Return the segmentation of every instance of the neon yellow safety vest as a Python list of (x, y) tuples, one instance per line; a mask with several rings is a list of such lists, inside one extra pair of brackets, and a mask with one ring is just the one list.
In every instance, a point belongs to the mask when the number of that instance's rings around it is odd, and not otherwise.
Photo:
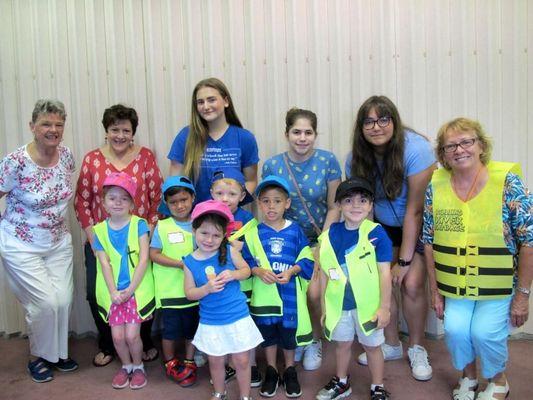
[(435, 171), (432, 178), (434, 233), (433, 253), (435, 260), (436, 276), (439, 292), (444, 296), (453, 298), (484, 299), (496, 299), (511, 295), (513, 284), (513, 257), (505, 243), (503, 231), (502, 210), (503, 189), (507, 174), (511, 172), (521, 175), (521, 169), (518, 163), (490, 162), (487, 166), (489, 177), (487, 184), (478, 195), (466, 202), (459, 199), (451, 187), (451, 173), (443, 168)]
[(359, 324), (364, 333), (368, 335), (376, 329), (378, 321), (372, 321), (380, 305), (380, 276), (377, 264), (375, 250), (368, 238), (369, 234), (378, 224), (365, 219), (359, 227), (359, 240), (354, 249), (346, 255), (346, 262), (349, 278), (345, 275), (337, 259), (329, 238), (329, 229), (321, 234), (318, 239), (320, 246), (320, 262), (321, 268), (328, 278), (325, 294), (325, 337), (331, 341), (331, 335), (340, 320), (343, 309), (345, 287), (349, 279), (356, 304)]
[[(245, 236), (247, 232), (253, 230), (257, 230), (258, 221), (254, 217), (244, 225), (238, 230), (233, 233), (228, 239), (230, 243), (231, 242)], [(248, 302), (250, 302), (251, 297), (252, 293), (252, 276), (244, 280), (240, 281), (240, 286), (241, 290), (246, 296)]]
[[(250, 306), (250, 314), (263, 317), (272, 316), (283, 316), (283, 303), (278, 291), (276, 284), (265, 284), (259, 277), (253, 276), (252, 280), (253, 284), (252, 294)], [(297, 320), (296, 341), (299, 346), (305, 345), (311, 343), (313, 338), (312, 329), (309, 313), (307, 306), (307, 297), (306, 295), (309, 282), (296, 275)], [(257, 229), (253, 230), (249, 230), (245, 235), (246, 241), (251, 253), (258, 261), (260, 268), (272, 270), (270, 263), (262, 246)], [(309, 246), (305, 246), (299, 254), (295, 262), (296, 265), (299, 260), (306, 258), (313, 260), (313, 255)]]
[[(134, 293), (137, 306), (138, 315), (143, 319), (149, 316), (155, 309), (156, 303), (154, 293), (154, 285), (151, 264), (149, 261), (143, 278)], [(110, 261), (115, 282), (117, 284), (120, 270), (121, 260), (121, 255), (115, 249), (111, 243), (108, 232), (108, 226), (107, 221), (102, 221), (93, 227), (94, 232), (102, 246)], [(96, 298), (98, 306), (98, 311), (106, 322), (108, 321), (109, 310), (112, 303), (109, 291), (104, 278), (101, 265), (97, 258), (96, 294)], [(139, 263), (139, 248), (138, 225), (140, 218), (132, 214), (129, 226), (128, 235), (128, 264), (130, 277), (134, 276), (134, 267)]]
[[(181, 268), (164, 266), (153, 262), (153, 270), (156, 304), (156, 308), (170, 308), (179, 309), (192, 307), (198, 305), (198, 301), (191, 301), (186, 298), (184, 288), (184, 272)], [(182, 229), (175, 222), (172, 217), (163, 220), (159, 220), (157, 228), (162, 244), (161, 254), (179, 260), (193, 251), (193, 240), (192, 233)]]

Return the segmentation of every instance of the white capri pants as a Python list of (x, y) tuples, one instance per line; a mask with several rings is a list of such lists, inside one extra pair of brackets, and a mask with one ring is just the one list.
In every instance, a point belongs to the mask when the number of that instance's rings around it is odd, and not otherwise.
[(45, 249), (35, 248), (7, 234), (4, 230), (0, 228), (0, 254), (9, 284), (16, 297), (25, 309), (25, 317), (28, 327), (30, 346), (30, 352), (33, 356), (41, 357), (50, 362), (57, 362), (59, 358), (68, 358), (68, 332), (69, 316), (73, 293), (73, 257), (71, 235), (67, 233), (62, 241)]

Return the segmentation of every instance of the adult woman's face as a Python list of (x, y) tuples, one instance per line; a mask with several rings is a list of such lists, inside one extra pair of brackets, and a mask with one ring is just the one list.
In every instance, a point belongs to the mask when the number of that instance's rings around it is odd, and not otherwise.
[(65, 121), (63, 117), (58, 114), (52, 113), (40, 114), (35, 122), (30, 122), (30, 128), (34, 136), (34, 139), (37, 145), (44, 147), (57, 147), (62, 140), (63, 136)]
[(119, 120), (112, 124), (108, 127), (106, 133), (106, 137), (112, 151), (116, 154), (122, 154), (129, 150), (132, 143), (133, 137), (133, 132), (132, 125), (130, 120)]
[(375, 109), (371, 108), (363, 123), (362, 129), (365, 140), (370, 144), (377, 149), (384, 148), (386, 147), (392, 138), (394, 130), (394, 125), (391, 116), (378, 116)]
[(471, 169), (478, 169), (482, 164), (480, 157), (483, 151), (481, 144), (474, 131), (466, 131), (448, 130), (445, 135), (443, 147), (444, 153), (444, 159), (453, 171), (457, 171)]
[(286, 134), (290, 150), (298, 156), (303, 157), (310, 155), (313, 151), (317, 135), (308, 119), (299, 117)]

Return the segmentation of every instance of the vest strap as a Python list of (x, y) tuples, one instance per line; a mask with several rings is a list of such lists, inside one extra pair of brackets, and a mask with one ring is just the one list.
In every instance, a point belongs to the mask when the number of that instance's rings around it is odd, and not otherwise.
[(306, 334), (301, 335), (297, 335), (296, 338), (297, 343), (302, 343), (311, 342), (313, 339), (313, 333), (311, 332)]
[(162, 308), (163, 307), (182, 306), (198, 303), (196, 302), (198, 301), (193, 301), (189, 300), (185, 297), (183, 298), (162, 298), (160, 299)]
[(467, 248), (461, 247), (452, 247), (440, 245), (433, 243), (433, 249), (438, 252), (448, 254), (460, 256), (471, 255), (503, 256), (512, 255), (507, 247), (499, 248), (495, 248), (472, 246), (467, 246)]
[(257, 316), (268, 315), (282, 315), (282, 308), (278, 306), (254, 306), (250, 304), (250, 313)]
[(143, 315), (147, 315), (147, 317), (154, 308), (155, 310), (156, 304), (155, 297), (154, 297), (146, 304), (145, 308), (144, 306), (141, 310), (138, 310), (138, 314), (142, 316)]
[(451, 274), (464, 276), (465, 275), (472, 275), (507, 276), (511, 276), (515, 273), (511, 268), (495, 268), (487, 267), (469, 266), (461, 267), (451, 266), (445, 265), (435, 262), (436, 269), (442, 272)]
[(471, 286), (464, 288), (455, 287), (441, 283), (442, 282), (437, 282), (437, 287), (441, 290), (448, 293), (458, 296), (470, 297), (487, 296), (497, 296), (512, 295), (512, 288), (480, 288)]

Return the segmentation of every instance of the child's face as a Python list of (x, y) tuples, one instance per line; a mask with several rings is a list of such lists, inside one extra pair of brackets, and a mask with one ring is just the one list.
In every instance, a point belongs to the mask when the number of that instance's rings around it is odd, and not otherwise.
[(167, 197), (166, 202), (169, 209), (173, 217), (177, 220), (181, 222), (188, 221), (190, 216), (194, 199), (194, 196), (186, 190), (181, 190), (173, 195)]
[(312, 154), (317, 135), (308, 119), (304, 118), (299, 118), (289, 130), (286, 135), (291, 151), (298, 155), (303, 157)]
[(259, 206), (262, 213), (264, 221), (270, 224), (278, 222), (282, 220), (284, 216), (284, 212), (290, 207), (291, 200), (283, 190), (278, 188), (268, 188), (262, 191), (259, 196)]
[(341, 211), (346, 223), (350, 227), (359, 227), (359, 226), (365, 218), (367, 218), (372, 208), (372, 201), (368, 196), (364, 194), (357, 193), (345, 198), (340, 200)]
[(220, 201), (228, 206), (233, 214), (237, 209), (239, 204), (244, 198), (246, 194), (243, 189), (241, 185), (236, 181), (232, 179), (220, 179), (215, 181), (211, 188), (211, 194), (214, 200)]
[(201, 87), (196, 94), (196, 107), (200, 117), (208, 123), (214, 122), (220, 118), (225, 118), (225, 110), (229, 105), (228, 100), (222, 97), (218, 90), (210, 87)]
[(224, 233), (221, 226), (213, 224), (212, 222), (204, 221), (197, 229), (193, 231), (198, 248), (202, 251), (208, 253), (217, 251), (219, 249), (224, 237)]
[(129, 193), (122, 188), (117, 186), (112, 186), (108, 188), (106, 193), (104, 197), (104, 207), (109, 216), (114, 217), (123, 217), (130, 213), (129, 212), (133, 210), (134, 205)]

